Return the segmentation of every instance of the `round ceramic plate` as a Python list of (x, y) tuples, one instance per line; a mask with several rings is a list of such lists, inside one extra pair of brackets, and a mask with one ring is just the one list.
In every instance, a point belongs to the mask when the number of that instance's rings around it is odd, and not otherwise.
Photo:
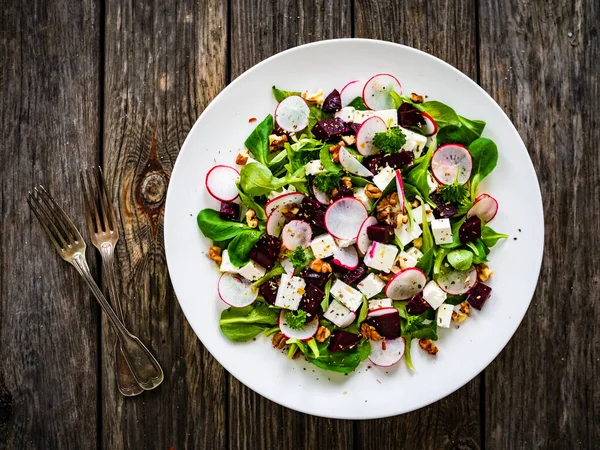
[[(313, 415), (347, 419), (369, 419), (406, 413), (441, 399), (470, 381), (494, 359), (511, 338), (528, 308), (538, 279), (543, 249), (543, 215), (540, 191), (535, 172), (525, 147), (514, 126), (493, 99), (473, 81), (452, 66), (428, 54), (405, 46), (373, 40), (343, 39), (304, 45), (273, 56), (244, 73), (219, 94), (197, 121), (185, 141), (173, 170), (167, 197), (165, 224), (165, 246), (170, 275), (180, 304), (191, 326), (211, 354), (235, 377), (254, 391), (284, 406)], [(217, 296), (218, 269), (206, 255), (209, 244), (197, 228), (196, 215), (203, 208), (218, 208), (218, 202), (211, 198), (204, 188), (205, 175), (215, 163), (233, 164), (238, 151), (257, 123), (274, 110), (276, 103), (271, 94), (272, 85), (295, 91), (322, 89), (326, 93), (354, 79), (367, 79), (376, 73), (392, 73), (401, 81), (404, 93), (415, 92), (450, 105), (462, 116), (488, 122), (483, 135), (494, 140), (499, 148), (499, 160), (496, 170), (480, 185), (479, 192), (491, 193), (499, 201), (499, 212), (491, 225), (495, 230), (510, 234), (510, 238), (499, 243), (491, 253), (493, 295), (481, 312), (476, 311), (460, 328), (439, 329), (438, 355), (430, 357), (413, 342), (414, 372), (409, 371), (403, 361), (390, 368), (373, 367), (366, 361), (353, 373), (347, 376), (324, 371), (301, 359), (291, 360), (272, 348), (267, 338), (241, 344), (230, 342), (221, 333), (218, 325), (220, 313), (226, 306)]]

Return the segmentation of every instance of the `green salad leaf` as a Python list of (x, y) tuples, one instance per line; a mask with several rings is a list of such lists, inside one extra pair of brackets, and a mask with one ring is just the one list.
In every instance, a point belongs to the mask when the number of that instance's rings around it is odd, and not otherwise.
[(473, 166), (471, 176), (471, 196), (474, 200), (475, 196), (476, 190), (480, 182), (491, 173), (496, 166), (498, 161), (498, 152), (496, 144), (492, 140), (485, 138), (478, 138), (469, 145), (468, 149), (473, 159)]
[(267, 218), (266, 214), (263, 207), (256, 202), (253, 198), (245, 193), (241, 190), (238, 184), (238, 190), (242, 204), (248, 208), (254, 210), (256, 214), (256, 217), (259, 221), (266, 222)]
[(441, 146), (447, 144), (458, 144), (468, 146), (472, 141), (465, 131), (466, 130), (462, 127), (454, 125), (446, 125), (438, 130), (436, 137), (438, 146)]
[(226, 241), (235, 237), (240, 233), (247, 230), (254, 230), (244, 223), (238, 222), (228, 221), (221, 218), (218, 211), (206, 208), (200, 211), (197, 217), (197, 223), (204, 236), (214, 241)]
[(370, 352), (370, 343), (366, 340), (362, 340), (354, 349), (347, 351), (330, 352), (327, 347), (327, 341), (321, 343), (317, 343), (318, 352), (318, 356), (311, 352), (305, 352), (306, 359), (311, 363), (322, 369), (346, 374), (350, 373), (356, 369), (360, 363), (367, 358)]
[(411, 315), (406, 312), (404, 304), (400, 307), (395, 304), (400, 302), (394, 302), (394, 306), (399, 310), (401, 318), (402, 337), (404, 337), (406, 341), (406, 348), (404, 358), (409, 369), (415, 370), (414, 366), (412, 362), (411, 351), (412, 343), (413, 339), (428, 339), (437, 340), (437, 323), (435, 319), (435, 312), (432, 310), (427, 311), (420, 315)]
[(426, 154), (424, 156), (420, 163), (416, 164), (407, 174), (406, 181), (417, 189), (423, 199), (429, 200), (429, 196), (430, 188), (428, 183), (430, 162), (436, 147), (436, 143), (432, 143)]
[(459, 234), (460, 227), (464, 224), (466, 220), (466, 215), (459, 220), (451, 224), (451, 228), (453, 239), (452, 243), (445, 244), (441, 244), (441, 247), (448, 249), (453, 249), (459, 247), (461, 244)]
[(304, 184), (306, 180), (303, 167), (292, 173), (290, 173), (281, 178), (274, 177), (270, 169), (261, 163), (253, 162), (242, 167), (240, 175), (240, 185), (243, 191), (254, 197), (264, 195), (272, 191), (278, 190), (288, 184), (293, 184), (298, 188), (297, 184)]
[(357, 110), (367, 110), (369, 109), (365, 104), (362, 97), (358, 96), (347, 105), (353, 107)]
[(324, 311), (328, 310), (330, 297), (330, 292), (333, 280), (331, 276), (327, 281), (324, 288), (324, 292), (325, 294), (323, 299), (321, 303), (321, 309)]
[(406, 142), (406, 137), (400, 127), (390, 127), (386, 132), (382, 132), (376, 133), (373, 139), (373, 145), (388, 154), (400, 152), (400, 151)]
[(428, 101), (420, 104), (415, 104), (416, 107), (422, 111), (430, 115), (435, 121), (440, 129), (446, 126), (451, 125), (457, 126), (460, 125), (459, 117), (453, 109), (444, 103), (437, 101)]
[(432, 247), (425, 251), (422, 257), (417, 261), (416, 267), (422, 270), (428, 277), (433, 267), (434, 261), (434, 248)]
[(503, 234), (495, 232), (491, 227), (487, 226), (482, 227), (481, 234), (481, 241), (489, 248), (495, 246), (497, 242), (501, 239), (505, 239), (509, 237), (507, 234)]
[(362, 302), (358, 317), (357, 323), (360, 324), (366, 319), (369, 311), (369, 307), (367, 298), (363, 294), (362, 298)]
[(448, 253), (447, 258), (448, 262), (451, 266), (457, 270), (464, 271), (468, 270), (471, 266), (473, 262), (473, 252), (468, 250), (460, 249), (456, 249), (458, 250), (453, 250)]
[(473, 141), (481, 136), (486, 125), (486, 122), (479, 120), (473, 120), (460, 116), (458, 116), (460, 122), (465, 132), (471, 141)]
[(265, 232), (255, 229), (251, 229), (249, 230), (245, 230), (239, 233), (228, 245), (228, 253), (230, 261), (235, 267), (241, 267), (247, 264), (250, 260), (249, 256), (252, 249), (263, 235)]
[(286, 98), (293, 95), (301, 95), (301, 93), (299, 92), (282, 90), (277, 88), (276, 86), (272, 86), (272, 92), (274, 97), (277, 102), (280, 102)]
[(244, 143), (245, 147), (248, 148), (254, 159), (265, 165), (267, 165), (269, 161), (269, 136), (273, 128), (273, 117), (269, 114), (252, 132)]
[(219, 323), (222, 333), (229, 339), (236, 342), (245, 342), (252, 339), (262, 332), (278, 324), (279, 310), (268, 306), (264, 303), (258, 301), (251, 305), (243, 308), (234, 308), (230, 307), (222, 312)]

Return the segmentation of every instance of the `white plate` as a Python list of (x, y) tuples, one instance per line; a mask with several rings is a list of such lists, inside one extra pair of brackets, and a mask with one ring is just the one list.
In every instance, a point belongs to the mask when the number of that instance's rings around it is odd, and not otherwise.
[[(219, 94), (199, 118), (186, 139), (174, 168), (168, 192), (165, 219), (165, 247), (171, 279), (181, 306), (190, 324), (208, 350), (233, 376), (258, 393), (286, 407), (318, 416), (348, 419), (370, 419), (409, 412), (441, 399), (470, 381), (490, 363), (509, 341), (525, 314), (537, 284), (543, 249), (543, 215), (539, 185), (527, 150), (510, 120), (487, 93), (461, 72), (433, 56), (405, 46), (373, 40), (344, 39), (326, 41), (300, 46), (271, 57), (244, 73)], [(218, 204), (204, 189), (205, 174), (216, 163), (233, 164), (238, 150), (254, 127), (269, 113), (273, 114), (276, 104), (271, 95), (272, 84), (287, 90), (322, 89), (327, 93), (353, 79), (364, 79), (381, 72), (394, 74), (401, 82), (405, 93), (416, 92), (451, 105), (460, 115), (488, 122), (483, 135), (497, 142), (500, 156), (498, 166), (479, 188), (479, 192), (488, 192), (499, 201), (499, 213), (491, 224), (495, 230), (511, 234), (511, 238), (497, 245), (491, 255), (493, 295), (481, 312), (473, 311), (472, 316), (458, 329), (440, 330), (439, 354), (432, 358), (413, 344), (414, 374), (402, 362), (388, 369), (372, 367), (365, 361), (353, 375), (345, 376), (321, 370), (300, 359), (291, 361), (273, 349), (265, 338), (243, 344), (232, 343), (221, 334), (218, 323), (220, 313), (226, 306), (218, 299), (216, 288), (219, 272), (206, 255), (209, 243), (196, 227), (196, 215), (204, 207), (218, 208)], [(249, 123), (249, 118), (257, 118), (259, 122)]]

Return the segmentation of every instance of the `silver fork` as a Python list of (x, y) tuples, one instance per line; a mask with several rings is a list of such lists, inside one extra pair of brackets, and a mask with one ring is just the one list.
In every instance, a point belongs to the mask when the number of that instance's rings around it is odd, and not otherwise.
[(48, 193), (44, 187), (40, 185), (29, 192), (26, 200), (61, 257), (67, 262), (73, 265), (86, 282), (113, 326), (121, 344), (126, 362), (139, 385), (144, 389), (153, 389), (163, 381), (163, 372), (155, 358), (142, 343), (139, 339), (130, 333), (116, 315), (92, 277), (85, 256), (86, 245), (80, 233), (67, 215)]
[[(109, 291), (113, 306), (120, 320), (124, 323), (124, 319), (116, 285), (114, 254), (114, 249), (118, 239), (118, 230), (114, 208), (109, 197), (100, 168), (80, 171), (80, 177), (81, 185), (83, 192), (85, 208), (87, 213), (86, 217), (91, 241), (101, 254), (102, 260), (103, 273), (108, 283)], [(117, 387), (124, 396), (132, 396), (139, 395), (144, 390), (138, 384), (125, 360), (121, 343), (117, 338), (114, 349), (115, 355)]]

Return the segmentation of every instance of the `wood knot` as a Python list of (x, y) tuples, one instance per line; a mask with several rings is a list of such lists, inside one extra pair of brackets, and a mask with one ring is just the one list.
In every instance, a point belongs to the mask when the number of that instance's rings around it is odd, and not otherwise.
[(145, 203), (154, 207), (163, 202), (166, 194), (167, 184), (164, 174), (157, 172), (151, 172), (146, 174), (142, 181), (140, 190), (141, 196)]

